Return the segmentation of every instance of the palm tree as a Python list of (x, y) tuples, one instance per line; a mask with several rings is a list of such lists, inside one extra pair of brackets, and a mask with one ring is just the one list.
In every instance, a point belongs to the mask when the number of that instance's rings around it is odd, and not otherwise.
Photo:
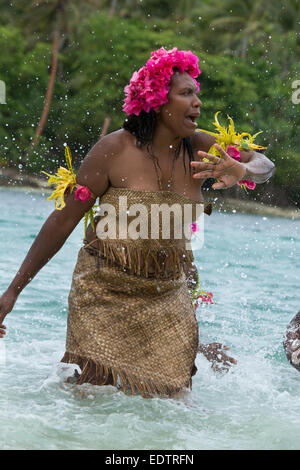
[(19, 3), (23, 3), (25, 13), (21, 22), (25, 29), (25, 33), (30, 33), (35, 32), (40, 40), (40, 35), (48, 40), (51, 39), (52, 43), (52, 62), (43, 110), (31, 144), (34, 148), (45, 127), (50, 108), (57, 71), (59, 53), (67, 44), (70, 36), (76, 28), (81, 20), (83, 15), (87, 15), (97, 8), (101, 2), (96, 0), (85, 0), (83, 9), (80, 0), (35, 0), (30, 5), (24, 0), (19, 0)]
[(52, 54), (52, 64), (46, 93), (44, 107), (39, 122), (38, 126), (35, 132), (35, 135), (32, 141), (32, 147), (34, 148), (37, 143), (38, 139), (42, 133), (44, 128), (47, 121), (48, 115), (50, 108), (51, 101), (53, 93), (54, 86), (57, 68), (58, 59), (59, 41), (59, 31), (55, 30), (53, 33)]

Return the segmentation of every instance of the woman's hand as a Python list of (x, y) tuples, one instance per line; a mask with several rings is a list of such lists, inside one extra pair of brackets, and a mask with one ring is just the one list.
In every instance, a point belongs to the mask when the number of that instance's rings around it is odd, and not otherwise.
[(4, 338), (3, 337), (6, 333), (6, 328), (3, 322), (7, 314), (11, 312), (17, 299), (17, 296), (11, 291), (7, 290), (0, 298), (0, 338)]
[[(237, 361), (233, 358), (229, 356), (225, 353), (221, 351), (222, 349), (227, 350), (231, 349), (227, 346), (223, 346), (221, 343), (214, 342), (206, 345), (200, 344), (198, 348), (198, 352), (202, 353), (206, 357), (209, 362), (213, 362), (211, 366), (215, 371), (226, 370), (233, 364), (237, 364)], [(217, 363), (221, 363), (223, 367), (218, 367)]]
[(189, 265), (186, 263), (183, 264), (183, 269), (185, 273), (187, 282), (187, 286), (189, 290), (193, 290), (196, 288), (198, 280), (198, 271), (196, 266), (194, 265), (196, 264)]
[(203, 159), (204, 158), (209, 159), (209, 162), (199, 162), (193, 161), (190, 165), (200, 172), (193, 175), (193, 178), (215, 178), (220, 181), (213, 184), (211, 188), (218, 189), (222, 189), (231, 187), (244, 178), (246, 173), (246, 168), (243, 163), (241, 163), (232, 158), (224, 151), (220, 145), (214, 144), (215, 148), (222, 154), (222, 159), (211, 154), (202, 151), (198, 151), (198, 155)]

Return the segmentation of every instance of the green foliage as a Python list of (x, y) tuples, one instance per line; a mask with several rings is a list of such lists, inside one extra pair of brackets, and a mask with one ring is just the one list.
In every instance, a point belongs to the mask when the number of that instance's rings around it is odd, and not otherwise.
[[(6, 52), (0, 55), (0, 79), (7, 84), (7, 105), (0, 105), (0, 148), (1, 164), (15, 165), (22, 164), (27, 171), (38, 173), (42, 170), (51, 171), (64, 161), (63, 143), (70, 145), (76, 167), (99, 137), (105, 118), (111, 117), (109, 132), (120, 128), (125, 116), (122, 111), (123, 91), (133, 72), (141, 67), (149, 56), (150, 51), (163, 46), (167, 48), (191, 49), (199, 57), (202, 107), (199, 127), (211, 129), (215, 111), (220, 110), (224, 119), (228, 113), (234, 120), (238, 131), (263, 132), (258, 138), (258, 143), (267, 147), (266, 153), (276, 164), (277, 170), (272, 182), (292, 194), (292, 198), (299, 201), (300, 150), (300, 105), (292, 103), (292, 81), (300, 79), (299, 60), (300, 56), (299, 23), (299, 0), (285, 0), (281, 6), (274, 2), (224, 0), (183, 0), (179, 2), (148, 0), (128, 0), (88, 2), (92, 14), (80, 13), (81, 3), (68, 1), (68, 7), (76, 10), (61, 26), (64, 33), (53, 97), (47, 123), (43, 135), (34, 151), (30, 151), (30, 143), (43, 108), (51, 63), (51, 27), (39, 21), (41, 10), (36, 13), (39, 26), (34, 33), (34, 21), (24, 36), (22, 28), (12, 24), (22, 24), (25, 8), (28, 13), (28, 2), (18, 1), (14, 12), (8, 4), (3, 13), (7, 26), (0, 26), (0, 49)], [(48, 8), (51, 3), (39, 2)], [(57, 0), (51, 0), (54, 6)]]
[[(10, 165), (23, 163), (28, 171), (33, 171), (33, 164), (36, 169), (41, 167), (41, 163), (35, 162), (28, 154), (29, 146), (43, 106), (48, 79), (48, 68), (51, 57), (51, 47), (47, 44), (38, 42), (32, 50), (26, 51), (26, 43), (20, 30), (14, 28), (0, 27), (0, 48), (7, 52), (0, 57), (0, 78), (6, 83), (6, 105), (0, 105), (0, 112), (0, 155), (7, 160)], [(63, 88), (57, 80), (56, 93), (63, 93)], [(48, 147), (50, 143), (45, 135), (44, 139)], [(54, 107), (51, 113), (55, 115), (57, 108)]]

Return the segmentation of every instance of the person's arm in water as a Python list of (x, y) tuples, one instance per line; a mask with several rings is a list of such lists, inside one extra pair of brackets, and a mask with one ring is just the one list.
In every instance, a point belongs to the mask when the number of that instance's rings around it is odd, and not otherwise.
[[(240, 151), (241, 160), (239, 162), (232, 158), (219, 146), (215, 142), (214, 137), (202, 133), (198, 133), (197, 137), (195, 141), (198, 148), (204, 149), (197, 152), (200, 159), (208, 158), (211, 162), (196, 161), (190, 163), (195, 172), (193, 178), (198, 179), (215, 178), (220, 180), (212, 185), (212, 189), (223, 189), (228, 188), (234, 185), (240, 180), (251, 180), (257, 183), (265, 183), (274, 174), (275, 166), (272, 161), (267, 158), (264, 154), (254, 151)], [(210, 147), (215, 144), (223, 157), (222, 159), (211, 155), (207, 153)]]
[(236, 365), (237, 361), (232, 357), (228, 356), (223, 350), (228, 351), (230, 348), (227, 346), (220, 343), (214, 342), (215, 343), (203, 344), (199, 344), (198, 348), (198, 352), (204, 355), (211, 364), (211, 368), (215, 371), (227, 371), (232, 364)]
[[(5, 317), (13, 308), (18, 296), (25, 287), (34, 277), (60, 249), (86, 212), (92, 207), (95, 202), (94, 198), (84, 203), (74, 200), (75, 190), (72, 194), (68, 194), (65, 199), (66, 205), (62, 210), (54, 210), (46, 220), (27, 254), (20, 268), (8, 288), (0, 298), (0, 339), (5, 333), (6, 328), (3, 323)], [(110, 145), (103, 142), (104, 139), (93, 147), (84, 160), (80, 168), (76, 179), (79, 185), (87, 186), (96, 196), (101, 196), (107, 189), (109, 185), (108, 172), (108, 161), (107, 157)]]

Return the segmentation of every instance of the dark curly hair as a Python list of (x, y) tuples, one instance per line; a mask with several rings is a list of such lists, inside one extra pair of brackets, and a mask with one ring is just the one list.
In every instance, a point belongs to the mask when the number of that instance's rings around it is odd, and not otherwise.
[[(133, 114), (126, 117), (123, 124), (123, 128), (129, 132), (136, 137), (136, 145), (140, 148), (146, 146), (148, 153), (153, 156), (150, 150), (157, 121), (157, 115), (152, 108), (147, 114), (143, 109), (138, 116)], [(185, 172), (186, 174), (185, 157), (186, 151), (190, 162), (194, 160), (192, 146), (190, 138), (187, 137), (182, 139), (179, 145), (176, 149), (175, 154), (176, 159), (179, 157), (181, 149), (183, 148), (183, 160)], [(191, 173), (191, 168), (189, 165), (189, 169)]]

